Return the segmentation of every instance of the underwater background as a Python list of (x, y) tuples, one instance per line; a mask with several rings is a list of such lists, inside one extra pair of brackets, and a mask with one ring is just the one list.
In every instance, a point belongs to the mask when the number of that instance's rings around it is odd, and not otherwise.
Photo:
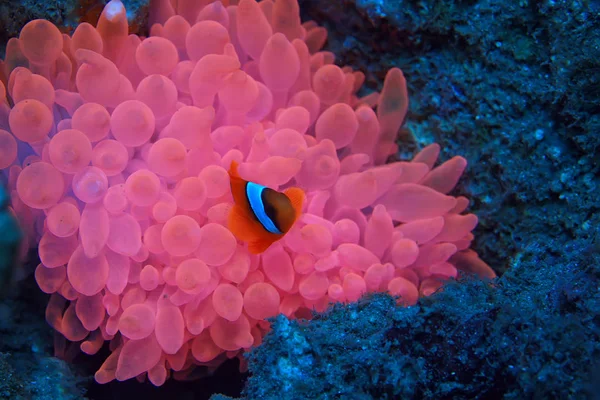
[[(398, 159), (406, 160), (433, 141), (442, 145), (442, 162), (459, 153), (470, 163), (454, 194), (468, 196), (471, 210), (479, 219), (472, 248), (500, 275), (492, 284), (469, 277), (447, 284), (443, 291), (422, 299), (414, 306), (401, 309), (389, 295), (369, 295), (348, 306), (338, 305), (309, 321), (292, 321), (283, 316), (276, 317), (262, 345), (249, 354), (249, 374), (239, 374), (236, 359), (220, 367), (214, 375), (187, 382), (167, 381), (161, 388), (132, 380), (98, 385), (92, 376), (108, 353), (106, 349), (96, 357), (78, 356), (70, 364), (53, 357), (54, 332), (43, 317), (48, 297), (39, 290), (32, 274), (37, 261), (8, 276), (14, 265), (15, 245), (18, 235), (6, 210), (8, 195), (1, 195), (0, 276), (8, 287), (0, 304), (0, 399), (124, 399), (130, 397), (188, 399), (239, 397), (254, 399), (368, 399), (372, 398), (443, 399), (577, 399), (598, 398), (600, 373), (599, 223), (598, 176), (600, 149), (600, 3), (593, 1), (403, 1), (363, 0), (349, 1), (299, 0), (303, 21), (314, 20), (329, 32), (325, 49), (335, 53), (338, 65), (348, 65), (365, 73), (365, 87), (379, 91), (387, 70), (399, 66), (407, 78), (410, 102), (405, 124), (400, 131)], [(48, 2), (0, 0), (0, 47), (32, 19), (45, 18), (68, 30), (84, 20), (95, 24), (104, 4), (96, 0)], [(141, 34), (146, 32), (148, 3), (124, 0), (131, 26)]]

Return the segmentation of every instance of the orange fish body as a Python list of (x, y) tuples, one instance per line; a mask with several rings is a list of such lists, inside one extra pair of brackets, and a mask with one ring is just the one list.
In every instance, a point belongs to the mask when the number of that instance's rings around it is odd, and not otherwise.
[(300, 215), (305, 197), (303, 189), (293, 187), (280, 192), (241, 178), (237, 172), (238, 163), (233, 160), (229, 172), (231, 189), (234, 200), (234, 205), (229, 215), (228, 222), (229, 230), (240, 240), (248, 243), (250, 253), (257, 254), (264, 252), (271, 244), (280, 239), (288, 232)]

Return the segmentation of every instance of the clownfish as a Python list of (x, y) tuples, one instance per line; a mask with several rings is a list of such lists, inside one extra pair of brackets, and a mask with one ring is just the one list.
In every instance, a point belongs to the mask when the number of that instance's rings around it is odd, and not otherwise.
[(243, 180), (239, 175), (237, 169), (239, 164), (233, 160), (229, 170), (230, 183), (234, 204), (229, 214), (228, 221), (228, 226), (231, 232), (240, 240), (248, 243), (250, 253), (259, 254), (265, 251), (271, 244), (280, 239), (289, 231), (300, 215), (305, 197), (305, 193), (302, 189), (294, 187), (285, 189), (282, 193), (254, 182)]

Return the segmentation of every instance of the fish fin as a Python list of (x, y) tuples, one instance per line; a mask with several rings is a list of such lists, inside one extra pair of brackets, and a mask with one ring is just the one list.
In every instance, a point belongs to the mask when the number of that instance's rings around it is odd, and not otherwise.
[(243, 242), (247, 242), (249, 246), (249, 251), (253, 254), (259, 254), (263, 252), (274, 242), (280, 239), (282, 235), (276, 235), (265, 231), (261, 224), (246, 213), (243, 208), (237, 205), (234, 205), (231, 210), (228, 220), (228, 224), (229, 228), (236, 238)]
[(233, 198), (235, 203), (245, 206), (248, 205), (246, 194), (246, 187), (247, 181), (243, 180), (239, 175), (237, 169), (239, 164), (234, 160), (231, 164), (229, 172), (230, 180), (230, 185)]
[(256, 240), (259, 229), (263, 229), (259, 222), (255, 220), (238, 204), (234, 204), (228, 216), (228, 226), (232, 233), (240, 240), (245, 242)]
[(230, 177), (235, 177), (240, 178), (238, 171), (238, 168), (239, 164), (236, 160), (232, 160), (231, 165), (230, 163), (229, 173)]
[(290, 187), (292, 188), (285, 189), (283, 193), (288, 197), (294, 209), (295, 213), (295, 220), (299, 217), (302, 212), (303, 204), (305, 200), (305, 194), (303, 190), (299, 188), (295, 187)]
[(250, 242), (249, 241), (248, 248), (249, 252), (253, 254), (258, 254), (262, 253), (268, 249), (278, 238), (274, 240), (272, 239), (274, 238), (266, 238), (266, 237), (261, 239)]

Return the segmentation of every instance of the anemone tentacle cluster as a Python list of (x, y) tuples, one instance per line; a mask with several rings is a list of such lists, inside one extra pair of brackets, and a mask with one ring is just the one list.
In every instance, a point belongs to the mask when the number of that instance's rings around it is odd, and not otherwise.
[[(41, 262), (34, 273), (41, 290), (51, 295), (46, 314), (47, 322), (83, 352), (94, 355), (107, 340), (112, 352), (95, 376), (98, 382), (146, 377), (157, 386), (170, 377), (185, 379), (197, 365), (212, 368), (260, 343), (270, 325), (264, 319), (282, 313), (291, 318), (310, 317), (310, 309), (324, 310), (330, 302), (354, 302), (365, 292), (388, 291), (410, 306), (464, 269), (492, 278), (494, 272), (469, 249), (478, 218), (465, 212), (469, 200), (449, 195), (466, 167), (466, 160), (457, 156), (434, 168), (440, 149), (435, 143), (423, 149), (411, 162), (384, 163), (397, 149), (395, 138), (408, 109), (406, 82), (400, 69), (389, 70), (381, 93), (357, 97), (365, 74), (335, 65), (333, 53), (321, 51), (328, 33), (312, 21), (301, 24), (297, 0), (183, 1), (157, 0), (152, 3), (150, 38), (129, 35), (125, 8), (119, 0), (109, 1), (96, 27), (82, 22), (70, 37), (46, 20), (31, 20), (9, 44), (0, 68), (0, 163), (10, 191), (13, 209), (26, 233), (27, 246), (38, 247)], [(305, 190), (307, 197), (301, 217), (287, 235), (262, 254), (254, 255), (228, 230), (227, 220), (232, 204), (227, 168), (237, 160), (241, 177), (280, 190), (295, 184)]]

